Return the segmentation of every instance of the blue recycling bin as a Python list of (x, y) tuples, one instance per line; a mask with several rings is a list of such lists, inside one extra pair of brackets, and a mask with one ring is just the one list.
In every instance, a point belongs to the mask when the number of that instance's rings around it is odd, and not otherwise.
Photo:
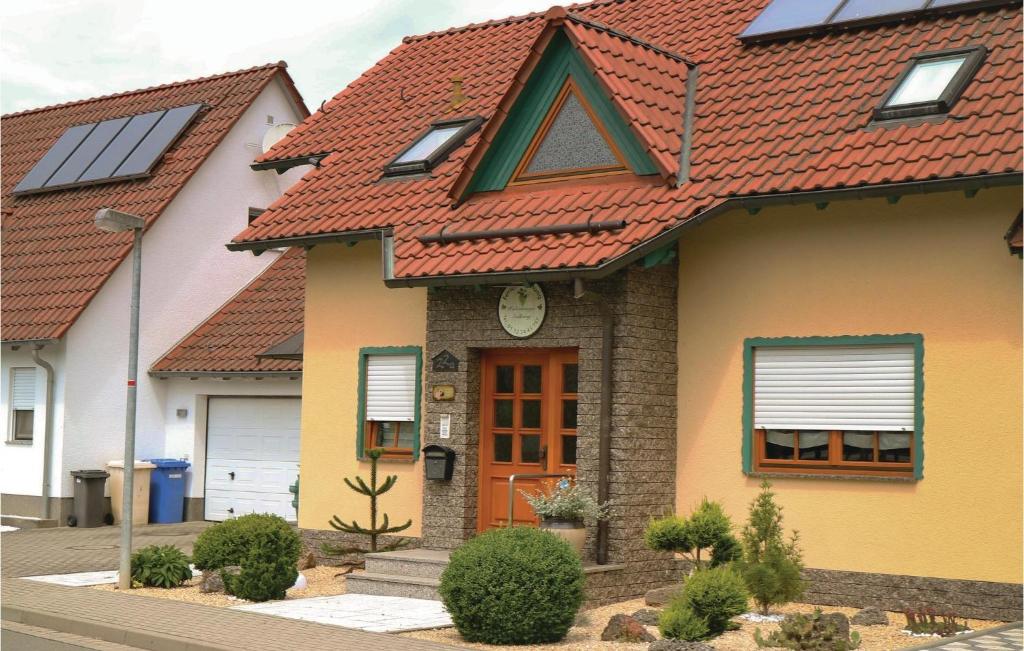
[(175, 459), (149, 459), (156, 467), (151, 474), (149, 518), (151, 523), (178, 523), (183, 522), (185, 489), (185, 474), (190, 465), (187, 461)]

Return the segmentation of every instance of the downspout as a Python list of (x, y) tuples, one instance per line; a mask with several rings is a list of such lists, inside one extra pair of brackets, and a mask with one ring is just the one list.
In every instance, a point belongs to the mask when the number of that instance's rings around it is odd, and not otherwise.
[(43, 466), (41, 491), (42, 507), (41, 519), (50, 520), (50, 501), (52, 468), (51, 453), (54, 417), (53, 397), (54, 377), (54, 368), (50, 363), (40, 357), (39, 351), (44, 347), (38, 344), (33, 346), (31, 353), (34, 362), (45, 370), (46, 374), (45, 403), (45, 422), (43, 440)]
[[(585, 299), (594, 303), (600, 311), (602, 328), (601, 347), (598, 470), (598, 499), (602, 504), (609, 500), (609, 489), (611, 449), (612, 381), (612, 358), (614, 331), (614, 316), (611, 307), (603, 296), (586, 288), (582, 279), (576, 278), (574, 282), (574, 298), (578, 300)], [(596, 560), (598, 565), (608, 564), (609, 530), (607, 520), (599, 520), (597, 525)]]

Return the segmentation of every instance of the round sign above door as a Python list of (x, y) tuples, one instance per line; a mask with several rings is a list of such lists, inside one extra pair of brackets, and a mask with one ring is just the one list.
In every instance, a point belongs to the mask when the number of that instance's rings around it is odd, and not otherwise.
[(513, 337), (522, 338), (530, 337), (537, 332), (543, 323), (546, 315), (546, 301), (542, 288), (536, 284), (508, 287), (502, 292), (498, 306), (498, 313), (499, 321), (504, 330)]

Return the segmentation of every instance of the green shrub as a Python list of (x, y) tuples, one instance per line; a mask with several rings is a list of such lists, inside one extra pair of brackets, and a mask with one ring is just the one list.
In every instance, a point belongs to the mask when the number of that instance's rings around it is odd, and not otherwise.
[(812, 615), (798, 614), (787, 615), (780, 625), (780, 629), (769, 634), (767, 638), (763, 637), (759, 629), (755, 629), (754, 640), (759, 647), (776, 647), (802, 651), (850, 651), (859, 647), (861, 639), (858, 632), (851, 632), (847, 638), (840, 634), (836, 625), (830, 616), (823, 616), (819, 608)]
[(557, 642), (566, 635), (583, 600), (584, 575), (579, 556), (566, 542), (547, 532), (526, 526), (487, 531), (468, 541), (451, 554), (450, 562), (441, 577), (439, 590), (442, 600), (459, 632), (467, 641), (494, 644), (536, 644)]
[(697, 571), (688, 578), (678, 599), (697, 616), (704, 619), (711, 635), (718, 635), (726, 630), (731, 618), (746, 612), (749, 596), (741, 576), (728, 566)]
[(738, 542), (731, 533), (732, 523), (719, 503), (704, 499), (688, 518), (673, 515), (651, 521), (645, 533), (645, 543), (648, 548), (659, 551), (668, 551), (685, 555), (690, 559), (696, 569), (703, 568), (701, 553), (703, 549), (712, 549), (712, 563), (722, 564), (736, 558)]
[(951, 610), (945, 609), (939, 610), (926, 606), (913, 607), (905, 606), (903, 610), (907, 623), (904, 629), (916, 634), (925, 634), (938, 635), (942, 637), (949, 637), (970, 630), (966, 620), (961, 621)]
[(178, 586), (190, 580), (193, 575), (189, 565), (189, 557), (173, 545), (162, 546), (152, 545), (140, 549), (131, 556), (131, 577), (133, 582), (148, 587), (170, 588)]
[(659, 630), (663, 638), (675, 639), (687, 641), (697, 641), (707, 638), (710, 633), (706, 619), (699, 617), (683, 600), (675, 600), (661, 614), (659, 620)]
[(259, 601), (284, 598), (286, 590), (293, 585), (297, 577), (296, 565), (301, 551), (301, 542), (295, 530), (280, 517), (268, 514), (251, 514), (217, 524), (201, 533), (194, 546), (194, 564), (200, 570), (217, 570), (229, 566), (240, 566), (238, 575), (223, 574), (226, 592), (248, 600)]
[(761, 485), (761, 492), (751, 504), (749, 520), (742, 533), (743, 545), (743, 558), (737, 565), (755, 601), (763, 614), (767, 614), (772, 604), (783, 604), (797, 598), (803, 593), (804, 584), (801, 578), (802, 560), (798, 544), (798, 534), (794, 531), (789, 542), (784, 541), (781, 509), (775, 502), (770, 482), (766, 480)]
[[(193, 546), (193, 562), (198, 570), (215, 570), (228, 566), (240, 566), (251, 548), (253, 538), (259, 531), (279, 531), (283, 537), (285, 531), (295, 533), (292, 527), (280, 517), (269, 514), (249, 514), (219, 523), (208, 528), (199, 535)], [(301, 543), (295, 534), (295, 555), (301, 552)]]

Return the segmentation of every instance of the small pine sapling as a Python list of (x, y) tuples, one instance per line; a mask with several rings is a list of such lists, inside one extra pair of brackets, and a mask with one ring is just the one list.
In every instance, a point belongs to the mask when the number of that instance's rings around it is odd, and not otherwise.
[(742, 532), (743, 555), (739, 563), (739, 568), (749, 590), (762, 614), (768, 615), (770, 606), (787, 603), (797, 598), (803, 593), (804, 585), (801, 577), (802, 559), (798, 543), (798, 535), (795, 530), (787, 543), (783, 537), (782, 510), (775, 502), (770, 482), (766, 480), (761, 484), (761, 492), (751, 504), (748, 522)]
[(701, 550), (712, 549), (711, 565), (715, 566), (722, 565), (738, 557), (738, 543), (731, 532), (732, 522), (719, 503), (704, 498), (699, 506), (686, 518), (675, 515), (671, 515), (651, 521), (645, 532), (645, 543), (648, 548), (658, 551), (667, 551), (682, 554), (690, 560), (695, 570), (701, 569), (705, 564)]
[(370, 536), (369, 549), (357, 546), (344, 546), (325, 543), (321, 546), (325, 554), (336, 556), (358, 553), (369, 553), (381, 551), (392, 551), (407, 544), (407, 540), (401, 539), (385, 544), (378, 544), (379, 536), (401, 532), (411, 526), (412, 519), (401, 525), (391, 526), (387, 513), (383, 514), (381, 526), (376, 525), (378, 512), (377, 501), (379, 496), (389, 491), (397, 481), (397, 475), (389, 475), (378, 488), (377, 481), (377, 463), (384, 450), (375, 447), (367, 452), (370, 463), (370, 482), (368, 486), (361, 477), (356, 475), (354, 484), (348, 477), (343, 479), (351, 490), (370, 498), (370, 524), (368, 528), (360, 526), (355, 520), (348, 522), (342, 520), (335, 514), (328, 523), (335, 529), (346, 533)]

